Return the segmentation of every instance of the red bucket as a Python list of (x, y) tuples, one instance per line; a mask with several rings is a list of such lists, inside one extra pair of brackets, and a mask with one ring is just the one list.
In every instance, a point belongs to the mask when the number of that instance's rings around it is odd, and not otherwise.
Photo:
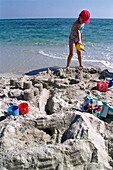
[(97, 90), (102, 91), (100, 92), (104, 92), (108, 91), (108, 84), (106, 83), (97, 83)]
[(29, 112), (28, 103), (22, 103), (18, 105), (19, 109), (19, 113), (22, 115), (27, 114)]

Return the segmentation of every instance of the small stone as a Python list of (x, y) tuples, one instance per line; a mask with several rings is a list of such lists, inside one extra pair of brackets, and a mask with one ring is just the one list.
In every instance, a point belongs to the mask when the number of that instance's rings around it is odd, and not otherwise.
[(44, 86), (40, 83), (41, 84), (35, 84), (34, 87), (38, 88), (40, 92), (42, 91), (43, 87)]
[(33, 99), (34, 95), (34, 91), (32, 89), (28, 89), (24, 91), (24, 100), (29, 100)]
[(23, 89), (28, 89), (32, 88), (32, 81), (25, 81), (23, 85)]
[(47, 73), (50, 74), (51, 74), (51, 71), (48, 67)]
[(75, 79), (82, 79), (82, 77), (79, 73), (75, 75)]
[(11, 98), (17, 98), (21, 96), (22, 92), (22, 90), (15, 89), (11, 89), (8, 94)]
[(75, 79), (71, 79), (70, 82), (70, 84), (77, 84), (81, 81)]
[(96, 74), (98, 71), (96, 69), (92, 68), (89, 70), (90, 75), (91, 74)]
[(15, 82), (18, 80), (12, 79), (10, 81), (10, 85), (13, 86), (15, 86)]
[(21, 88), (22, 90), (23, 86), (23, 82), (21, 81), (16, 81), (15, 84), (15, 88)]
[(90, 79), (90, 76), (88, 74), (84, 74), (83, 77), (83, 78)]
[(34, 96), (37, 96), (39, 93), (39, 89), (37, 88), (33, 88), (34, 92)]

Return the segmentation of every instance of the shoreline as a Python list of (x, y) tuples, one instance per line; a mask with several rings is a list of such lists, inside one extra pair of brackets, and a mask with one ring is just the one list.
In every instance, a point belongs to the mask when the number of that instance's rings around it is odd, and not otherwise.
[[(4, 73), (0, 73), (0, 77), (11, 78), (12, 77), (17, 78), (21, 77), (25, 75), (31, 76), (36, 75), (40, 73), (48, 70), (49, 68), (51, 70), (64, 69), (65, 71), (66, 67), (58, 66), (52, 66), (50, 67), (44, 67), (46, 68), (42, 67), (44, 68), (34, 69), (29, 69), (29, 70), (25, 72), (24, 71), (20, 72), (22, 71), (18, 72), (11, 72), (7, 73), (9, 72)], [(113, 72), (113, 68), (103, 66), (103, 67), (96, 66), (94, 67), (93, 65), (91, 66), (86, 67), (86, 69), (92, 69), (90, 68), (97, 69), (101, 69), (101, 71), (106, 70), (110, 71), (108, 72)], [(70, 70), (75, 68), (75, 69), (80, 67), (78, 66), (72, 66), (69, 68)]]
[[(5, 47), (3, 47), (2, 55), (0, 58), (1, 58), (0, 69), (0, 74), (5, 73), (24, 74), (30, 71), (37, 70), (41, 69), (46, 68), (56, 67), (65, 68), (67, 64), (67, 61), (68, 53), (65, 51), (64, 52), (67, 54), (63, 57), (65, 58), (60, 58), (60, 51), (63, 52), (63, 49), (61, 50), (59, 46), (59, 55), (57, 54), (55, 59), (55, 57), (53, 51), (51, 55), (50, 56), (49, 52), (51, 49), (51, 47), (44, 47), (48, 49), (44, 50), (41, 50), (45, 52), (45, 55), (38, 52), (40, 51), (39, 47), (35, 46), (36, 47), (28, 46), (22, 47), (24, 46), (18, 46), (14, 47), (8, 47), (8, 51), (5, 52)], [(104, 68), (111, 69), (109, 70), (113, 69), (110, 67), (113, 65), (108, 62), (107, 64), (106, 58), (105, 60), (103, 57), (103, 61), (99, 56), (97, 58), (101, 59), (100, 61), (95, 59), (90, 60), (91, 58), (92, 57), (87, 56), (83, 56), (86, 54), (83, 54), (82, 57), (83, 65), (87, 67), (88, 68), (95, 68), (99, 67), (103, 69)], [(75, 54), (72, 59), (70, 67), (77, 67), (79, 66), (77, 57), (75, 52)], [(28, 50), (30, 51), (28, 52), (24, 52)], [(67, 46), (65, 50), (68, 48)], [(10, 60), (7, 59), (10, 58)], [(44, 51), (48, 51), (46, 52)], [(91, 55), (90, 53), (89, 55)], [(110, 62), (112, 63), (112, 61)], [(6, 48), (7, 50), (7, 47)]]

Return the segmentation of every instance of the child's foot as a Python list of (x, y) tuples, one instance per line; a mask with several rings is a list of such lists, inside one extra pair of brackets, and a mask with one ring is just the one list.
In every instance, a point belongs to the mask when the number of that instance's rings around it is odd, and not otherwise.
[(69, 70), (69, 67), (66, 67), (66, 70)]
[(85, 68), (87, 68), (85, 66), (81, 65), (80, 66), (80, 67)]

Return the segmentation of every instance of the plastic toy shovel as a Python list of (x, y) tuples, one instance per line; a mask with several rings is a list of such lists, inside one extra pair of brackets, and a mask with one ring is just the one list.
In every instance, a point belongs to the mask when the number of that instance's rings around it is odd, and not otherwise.
[(76, 47), (77, 50), (87, 52), (84, 50), (84, 46), (80, 44), (77, 44)]

